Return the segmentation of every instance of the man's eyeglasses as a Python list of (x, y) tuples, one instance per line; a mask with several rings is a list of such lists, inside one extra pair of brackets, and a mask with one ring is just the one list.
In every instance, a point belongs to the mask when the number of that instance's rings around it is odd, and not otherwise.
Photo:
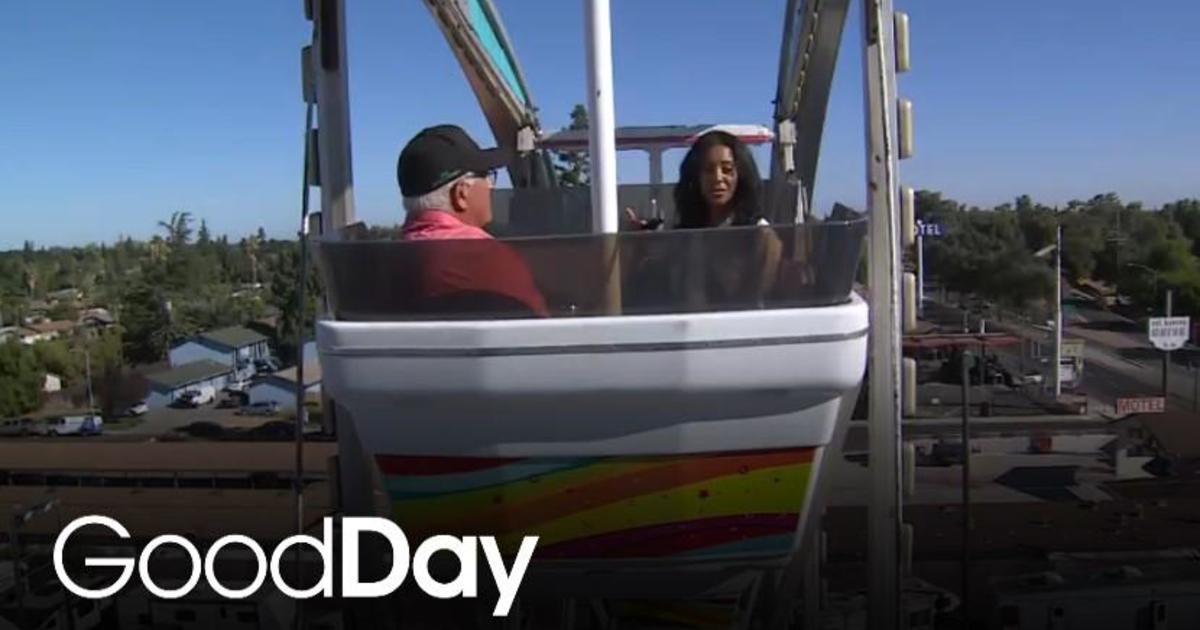
[(490, 170), (485, 172), (479, 172), (473, 173), (474, 177), (488, 180), (489, 184), (495, 186), (497, 179), (497, 172), (494, 170)]

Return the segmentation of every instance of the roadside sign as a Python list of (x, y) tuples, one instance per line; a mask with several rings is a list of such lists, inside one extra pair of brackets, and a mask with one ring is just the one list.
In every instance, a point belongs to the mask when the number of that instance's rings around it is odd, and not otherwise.
[(920, 235), (924, 237), (939, 237), (945, 235), (944, 226), (939, 223), (925, 223), (917, 220), (917, 228)]
[(1075, 382), (1077, 375), (1074, 363), (1064, 362), (1059, 367), (1059, 375), (1060, 383), (1065, 386), (1069, 386)]
[(1157, 317), (1149, 319), (1148, 333), (1149, 339), (1156, 348), (1166, 351), (1179, 349), (1185, 344), (1190, 335), (1190, 317)]
[(1084, 340), (1063, 340), (1061, 352), (1063, 358), (1082, 359), (1084, 355), (1085, 344)]
[(1140, 398), (1121, 398), (1117, 399), (1116, 411), (1118, 415), (1122, 415), (1146, 413), (1165, 413), (1165, 397), (1142, 397)]

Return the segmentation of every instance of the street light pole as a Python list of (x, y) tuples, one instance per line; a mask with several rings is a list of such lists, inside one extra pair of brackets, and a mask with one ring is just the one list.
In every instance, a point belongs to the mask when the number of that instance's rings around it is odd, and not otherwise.
[(962, 518), (960, 608), (963, 612), (963, 628), (969, 627), (970, 574), (971, 547), (970, 542), (970, 460), (971, 456), (969, 416), (971, 377), (969, 362), (971, 355), (965, 345), (961, 352), (962, 401), (961, 412), (961, 446), (962, 468), (961, 472)]
[(86, 376), (87, 384), (87, 388), (89, 407), (89, 413), (95, 413), (96, 409), (94, 398), (92, 379), (90, 364), (90, 352), (85, 343), (84, 347)]
[(1055, 401), (1057, 404), (1062, 392), (1061, 371), (1063, 332), (1062, 293), (1062, 227), (1061, 223), (1057, 225), (1055, 254), (1056, 260), (1055, 269), (1055, 328), (1053, 377)]

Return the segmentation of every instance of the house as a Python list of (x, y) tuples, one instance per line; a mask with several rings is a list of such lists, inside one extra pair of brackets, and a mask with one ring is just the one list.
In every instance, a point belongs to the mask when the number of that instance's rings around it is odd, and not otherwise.
[(96, 329), (106, 329), (116, 324), (115, 318), (108, 309), (97, 307), (86, 309), (80, 313), (79, 320), (80, 325)]
[(1104, 306), (1112, 306), (1116, 304), (1118, 295), (1115, 288), (1105, 283), (1090, 279), (1082, 279), (1077, 282), (1078, 290), (1082, 296)]
[(47, 294), (48, 300), (52, 302), (74, 302), (83, 299), (83, 292), (76, 288), (65, 288), (60, 290), (54, 291)]
[(199, 359), (168, 370), (147, 375), (146, 379), (149, 383), (149, 394), (146, 399), (149, 408), (160, 408), (168, 406), (187, 390), (207, 385), (219, 391), (227, 385), (232, 376), (233, 368), (228, 364), (206, 359)]
[(267, 336), (240, 326), (234, 326), (202, 333), (172, 348), (169, 352), (169, 362), (172, 367), (178, 367), (200, 360), (208, 360), (220, 363), (239, 370), (246, 369), (253, 375), (253, 363), (255, 359), (262, 359), (270, 356)]
[(57, 320), (30, 324), (24, 327), (20, 335), (22, 343), (29, 345), (44, 341), (48, 341), (67, 336), (74, 332), (77, 323), (67, 320)]
[[(249, 389), (249, 403), (274, 401), (283, 409), (295, 410), (297, 370), (294, 366), (259, 378)], [(320, 364), (314, 357), (304, 364), (305, 399), (320, 401), (322, 374)]]

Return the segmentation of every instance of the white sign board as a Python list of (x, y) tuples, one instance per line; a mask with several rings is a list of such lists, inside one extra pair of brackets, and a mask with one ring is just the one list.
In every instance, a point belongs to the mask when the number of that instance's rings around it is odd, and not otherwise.
[(1074, 364), (1065, 362), (1059, 365), (1059, 375), (1060, 383), (1065, 385), (1074, 383), (1076, 379), (1077, 375)]
[(1145, 397), (1141, 398), (1118, 398), (1116, 407), (1118, 415), (1123, 415), (1141, 413), (1161, 413), (1165, 412), (1165, 398), (1161, 397)]
[(1085, 341), (1081, 340), (1064, 340), (1061, 349), (1062, 358), (1077, 358), (1082, 359), (1084, 356)]
[(939, 237), (944, 235), (945, 231), (943, 225), (939, 223), (926, 223), (919, 221), (916, 222), (919, 234), (924, 237)]
[(1161, 350), (1175, 350), (1181, 348), (1190, 336), (1190, 317), (1158, 317), (1149, 319), (1149, 339), (1154, 346)]

